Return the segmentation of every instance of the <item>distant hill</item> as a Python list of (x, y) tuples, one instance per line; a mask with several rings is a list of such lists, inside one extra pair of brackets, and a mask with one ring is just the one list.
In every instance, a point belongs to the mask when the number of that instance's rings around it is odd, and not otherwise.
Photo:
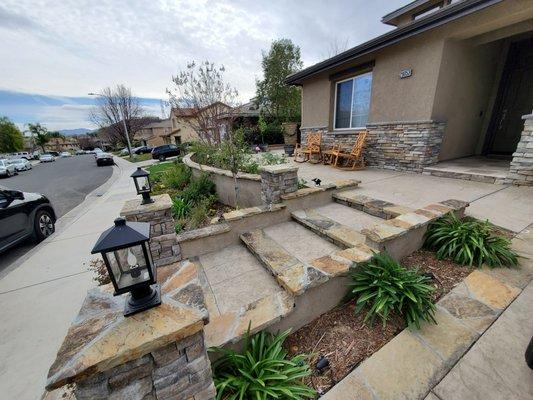
[(85, 134), (89, 132), (92, 132), (92, 130), (85, 128), (77, 128), (75, 129), (67, 129), (59, 130), (60, 133), (66, 136), (81, 135)]

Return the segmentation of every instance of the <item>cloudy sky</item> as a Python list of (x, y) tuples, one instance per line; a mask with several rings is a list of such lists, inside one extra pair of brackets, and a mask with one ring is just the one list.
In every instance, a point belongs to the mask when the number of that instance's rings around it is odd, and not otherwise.
[(0, 115), (8, 115), (18, 123), (41, 121), (52, 129), (92, 127), (86, 116), (93, 100), (85, 96), (88, 92), (119, 83), (131, 87), (135, 95), (146, 99), (145, 103), (152, 113), (160, 115), (159, 99), (165, 99), (165, 88), (169, 87), (171, 76), (186, 65), (187, 61), (208, 59), (226, 67), (226, 79), (239, 91), (241, 100), (246, 101), (255, 94), (255, 79), (261, 77), (261, 51), (269, 48), (271, 41), (283, 37), (292, 39), (301, 49), (304, 65), (309, 66), (327, 57), (334, 42), (342, 46), (352, 47), (392, 28), (380, 22), (381, 16), (407, 3), (410, 0), (272, 0), (268, 1), (150, 0), (108, 1), (90, 0), (2, 0), (0, 6)]

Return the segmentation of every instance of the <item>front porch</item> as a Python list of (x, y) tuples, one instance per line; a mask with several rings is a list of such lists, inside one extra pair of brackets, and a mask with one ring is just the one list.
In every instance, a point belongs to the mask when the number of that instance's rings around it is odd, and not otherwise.
[(499, 158), (492, 158), (480, 156), (473, 156), (440, 162), (429, 167), (424, 168), (423, 174), (449, 178), (468, 180), (480, 182), (499, 184), (503, 184), (509, 172), (510, 164), (510, 160)]

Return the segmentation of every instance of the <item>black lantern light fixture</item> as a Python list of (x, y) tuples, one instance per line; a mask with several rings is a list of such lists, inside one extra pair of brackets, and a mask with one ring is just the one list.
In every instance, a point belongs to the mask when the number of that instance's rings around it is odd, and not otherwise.
[(151, 190), (151, 184), (149, 176), (149, 172), (145, 171), (139, 166), (136, 171), (131, 175), (134, 181), (137, 193), (138, 194), (142, 195), (143, 199), (141, 204), (145, 204), (154, 203), (153, 198), (152, 200), (150, 196)]
[(116, 218), (113, 226), (102, 233), (92, 250), (91, 254), (101, 253), (115, 290), (114, 296), (129, 293), (124, 310), (124, 316), (129, 316), (161, 304), (161, 295), (160, 286), (157, 282), (156, 269), (153, 263), (148, 243), (150, 223), (128, 222), (123, 218)]

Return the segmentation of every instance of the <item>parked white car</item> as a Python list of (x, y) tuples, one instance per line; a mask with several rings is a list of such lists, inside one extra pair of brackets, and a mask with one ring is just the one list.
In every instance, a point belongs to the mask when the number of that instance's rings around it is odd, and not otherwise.
[(75, 154), (78, 155), (83, 155), (87, 153), (85, 151), (80, 149), (81, 150), (77, 150)]
[(47, 153), (40, 155), (39, 161), (43, 163), (46, 162), (51, 162), (55, 161), (55, 157), (52, 155)]
[(7, 159), (3, 159), (1, 160), (0, 161), (0, 176), (10, 177), (10, 176), (18, 174), (14, 165), (9, 163)]
[(17, 153), (12, 153), (12, 157), (17, 159), (22, 158), (26, 159), (27, 160), (31, 159), (31, 154), (28, 152), (15, 152)]
[(60, 153), (60, 157), (64, 158), (65, 157), (70, 157), (72, 156), (70, 152), (66, 151)]
[(23, 158), (18, 158), (20, 159), (12, 159), (8, 160), (8, 163), (14, 165), (17, 172), (18, 171), (27, 171), (32, 169), (32, 165), (31, 164), (27, 159)]

